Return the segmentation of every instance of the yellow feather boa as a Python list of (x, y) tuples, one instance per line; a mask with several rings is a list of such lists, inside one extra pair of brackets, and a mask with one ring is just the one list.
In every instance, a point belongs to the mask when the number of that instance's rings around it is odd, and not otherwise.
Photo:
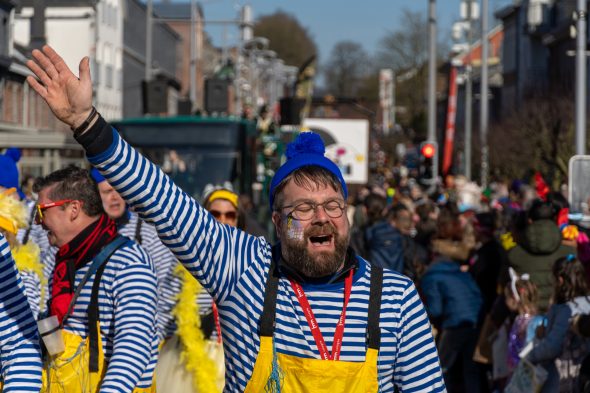
[(196, 279), (179, 263), (175, 269), (175, 274), (179, 275), (182, 279), (183, 283), (182, 289), (178, 296), (177, 304), (172, 312), (177, 324), (177, 333), (183, 345), (182, 348), (181, 359), (186, 366), (187, 371), (191, 373), (193, 377), (193, 384), (196, 392), (220, 392), (215, 383), (217, 372), (216, 366), (206, 352), (206, 341), (201, 330), (198, 306), (196, 302), (197, 296), (202, 288)]
[(43, 273), (43, 267), (40, 261), (40, 248), (34, 243), (30, 241), (24, 245), (18, 245), (11, 250), (14, 259), (17, 267), (20, 272), (29, 270), (35, 273), (39, 277), (41, 284), (41, 293), (40, 304), (43, 304), (45, 296), (44, 290), (45, 286), (45, 279)]

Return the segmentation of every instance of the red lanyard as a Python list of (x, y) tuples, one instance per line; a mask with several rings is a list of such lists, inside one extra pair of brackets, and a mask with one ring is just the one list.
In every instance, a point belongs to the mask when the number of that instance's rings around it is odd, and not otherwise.
[(291, 285), (295, 293), (306, 318), (321, 356), (322, 360), (339, 360), (343, 337), (346, 313), (346, 309), (350, 298), (353, 278), (353, 269), (345, 280), (344, 300), (342, 312), (337, 324), (334, 335), (332, 354), (329, 353), (325, 342), (308, 300), (301, 285), (298, 283), (291, 281)]
[(214, 316), (214, 320), (217, 333), (218, 337), (217, 338), (217, 342), (220, 343), (222, 342), (221, 329), (219, 318), (219, 317), (218, 309), (215, 302), (213, 302), (212, 305)]

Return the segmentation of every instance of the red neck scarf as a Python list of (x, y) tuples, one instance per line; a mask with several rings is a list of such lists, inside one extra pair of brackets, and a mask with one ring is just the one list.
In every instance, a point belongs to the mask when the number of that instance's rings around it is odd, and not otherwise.
[(93, 259), (95, 255), (99, 253), (102, 248), (113, 240), (117, 234), (117, 230), (115, 222), (103, 214), (99, 219), (87, 227), (68, 243), (61, 247), (56, 255), (56, 261), (53, 273), (53, 279), (50, 304), (50, 311), (51, 315), (56, 315), (61, 323), (70, 305), (74, 292), (75, 272)]

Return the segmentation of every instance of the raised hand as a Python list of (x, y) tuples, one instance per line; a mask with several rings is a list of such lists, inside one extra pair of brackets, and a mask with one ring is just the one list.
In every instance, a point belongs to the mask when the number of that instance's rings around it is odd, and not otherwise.
[(88, 56), (82, 59), (79, 66), (79, 78), (74, 75), (61, 57), (51, 47), (44, 45), (42, 51), (35, 49), (32, 53), (33, 59), (27, 60), (26, 66), (37, 76), (38, 80), (31, 76), (27, 76), (27, 81), (36, 92), (45, 100), (56, 117), (73, 128), (80, 126), (89, 115), (92, 109), (92, 87)]

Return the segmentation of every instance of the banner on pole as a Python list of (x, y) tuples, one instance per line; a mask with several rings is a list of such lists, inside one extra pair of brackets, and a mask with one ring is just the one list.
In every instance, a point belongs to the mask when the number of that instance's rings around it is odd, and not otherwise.
[(452, 165), (453, 153), (453, 148), (455, 132), (455, 128), (457, 104), (457, 67), (450, 67), (448, 103), (445, 134), (443, 160), (442, 171), (443, 175), (447, 175)]

